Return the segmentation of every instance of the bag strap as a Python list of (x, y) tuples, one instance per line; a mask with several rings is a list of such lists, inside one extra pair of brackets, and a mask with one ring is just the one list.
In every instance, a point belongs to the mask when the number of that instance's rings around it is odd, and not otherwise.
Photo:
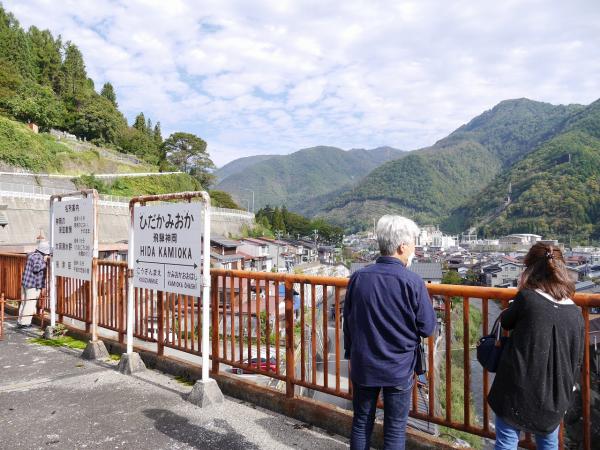
[(501, 337), (502, 333), (502, 327), (500, 322), (502, 315), (503, 314), (505, 310), (502, 310), (496, 319), (493, 325), (491, 332), (491, 334), (496, 336), (496, 346), (499, 346), (500, 344)]

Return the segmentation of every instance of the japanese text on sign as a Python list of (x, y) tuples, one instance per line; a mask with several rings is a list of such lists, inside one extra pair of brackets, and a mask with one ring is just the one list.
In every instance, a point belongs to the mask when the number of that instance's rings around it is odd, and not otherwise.
[(201, 289), (200, 276), (200, 270), (202, 258), (201, 238), (202, 234), (202, 212), (200, 203), (177, 203), (135, 207), (134, 212), (134, 248), (129, 250), (134, 253), (133, 279), (135, 287), (161, 290), (185, 295), (200, 296)]
[(95, 218), (92, 198), (64, 201), (54, 203), (54, 220), (52, 224), (54, 236), (53, 245), (53, 256), (55, 275), (60, 276), (86, 280), (91, 280), (92, 272), (92, 261), (94, 253), (93, 242), (93, 231)]

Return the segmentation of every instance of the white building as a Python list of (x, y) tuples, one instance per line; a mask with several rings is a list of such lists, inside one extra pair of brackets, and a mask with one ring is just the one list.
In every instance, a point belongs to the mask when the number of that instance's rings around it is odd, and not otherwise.
[(530, 246), (541, 240), (543, 236), (532, 234), (510, 234), (499, 239), (499, 245), (523, 245)]
[(268, 244), (258, 239), (248, 238), (241, 239), (241, 244), (238, 248), (238, 252), (250, 257), (248, 258), (251, 262), (250, 269), (252, 270), (264, 272), (270, 272), (273, 266), (273, 260), (269, 253), (269, 249)]
[(417, 239), (417, 246), (422, 247), (434, 247), (438, 248), (443, 249), (454, 247), (458, 244), (455, 238), (451, 236), (444, 235), (441, 230), (437, 227), (431, 226), (423, 226), (420, 230), (420, 234)]

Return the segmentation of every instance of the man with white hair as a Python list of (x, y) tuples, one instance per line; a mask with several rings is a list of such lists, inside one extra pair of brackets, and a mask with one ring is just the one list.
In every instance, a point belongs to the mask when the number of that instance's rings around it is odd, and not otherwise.
[(343, 315), (345, 357), (350, 360), (351, 378), (353, 385), (353, 402), (354, 414), (351, 438), (351, 449), (363, 450), (370, 448), (370, 439), (374, 423), (377, 399), (382, 389), (384, 400), (384, 449), (404, 449), (406, 424), (411, 401), (417, 348), (421, 337), (427, 337), (435, 332), (436, 318), (425, 284), (419, 276), (407, 269), (414, 256), (416, 239), (419, 234), (419, 228), (412, 220), (399, 216), (385, 215), (377, 222), (376, 233), (381, 255), (375, 263), (356, 272), (351, 276), (346, 293)]
[(36, 311), (36, 305), (42, 291), (46, 285), (46, 263), (45, 258), (50, 252), (50, 248), (49, 243), (45, 240), (40, 241), (36, 250), (28, 255), (25, 267), (22, 276), (22, 292), (17, 323), (19, 328), (25, 328), (31, 325), (32, 318)]

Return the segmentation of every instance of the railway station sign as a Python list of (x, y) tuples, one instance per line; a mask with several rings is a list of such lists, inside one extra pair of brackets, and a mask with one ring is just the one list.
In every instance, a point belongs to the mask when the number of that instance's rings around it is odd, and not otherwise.
[(134, 207), (133, 224), (133, 286), (136, 287), (201, 297), (202, 236), (203, 225), (202, 204), (197, 202), (191, 203), (166, 203)]
[(54, 275), (89, 281), (92, 279), (92, 262), (94, 255), (94, 233), (96, 217), (94, 207), (94, 202), (92, 196), (75, 200), (66, 200), (54, 203), (53, 232), (53, 251)]

